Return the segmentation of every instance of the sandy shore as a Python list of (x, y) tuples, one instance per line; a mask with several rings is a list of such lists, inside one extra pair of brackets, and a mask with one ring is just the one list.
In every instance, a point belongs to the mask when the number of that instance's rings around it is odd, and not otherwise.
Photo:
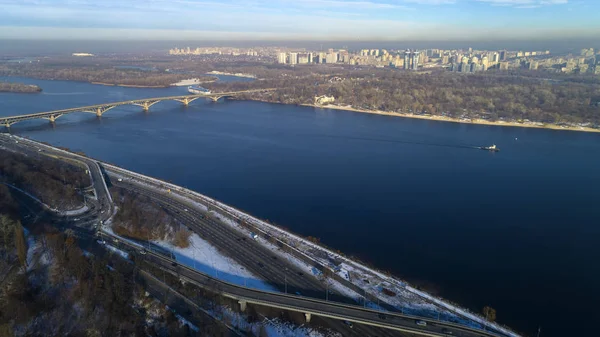
[(600, 129), (596, 129), (587, 127), (566, 127), (553, 124), (544, 124), (540, 125), (536, 124), (527, 124), (523, 123), (498, 121), (494, 122), (480, 119), (467, 120), (437, 115), (418, 115), (372, 110), (357, 109), (350, 106), (328, 105), (323, 106), (312, 104), (306, 104), (302, 106), (308, 106), (316, 108), (341, 110), (365, 113), (390, 116), (421, 119), (457, 123), (500, 126), (521, 127), (559, 130), (587, 132), (600, 132)]

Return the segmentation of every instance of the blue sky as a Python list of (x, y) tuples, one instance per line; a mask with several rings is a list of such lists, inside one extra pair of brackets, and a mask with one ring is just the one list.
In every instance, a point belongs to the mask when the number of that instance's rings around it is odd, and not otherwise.
[(417, 40), (513, 39), (583, 37), (591, 37), (600, 35), (600, 0), (0, 0), (0, 38), (113, 39), (293, 39), (330, 40), (334, 39)]

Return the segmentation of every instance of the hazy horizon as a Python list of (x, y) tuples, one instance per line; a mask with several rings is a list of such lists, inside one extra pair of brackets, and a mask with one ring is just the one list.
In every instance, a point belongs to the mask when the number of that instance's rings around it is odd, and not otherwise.
[(70, 54), (74, 52), (107, 53), (164, 52), (168, 49), (176, 47), (181, 48), (188, 47), (249, 47), (268, 46), (295, 48), (304, 48), (312, 50), (325, 50), (329, 48), (341, 48), (353, 50), (366, 48), (401, 49), (411, 48), (422, 49), (436, 48), (445, 49), (465, 49), (471, 47), (475, 49), (492, 50), (550, 50), (553, 54), (573, 52), (578, 53), (581, 48), (600, 47), (600, 38), (595, 39), (537, 40), (467, 41), (335, 41), (323, 41), (247, 40), (241, 41), (231, 40), (215, 41), (183, 40), (157, 40), (153, 41), (141, 40), (126, 41), (116, 40), (89, 41), (83, 40), (44, 40), (0, 39), (0, 53), (5, 56), (33, 56)]
[(597, 18), (600, 2), (595, 0), (270, 0), (223, 0), (218, 2), (209, 0), (130, 0), (126, 1), (108, 0), (0, 0), (0, 39), (43, 39), (62, 40), (66, 39), (109, 40), (311, 40), (383, 40), (387, 41), (444, 40), (460, 41), (467, 40), (516, 40), (588, 38), (600, 35), (600, 22)]

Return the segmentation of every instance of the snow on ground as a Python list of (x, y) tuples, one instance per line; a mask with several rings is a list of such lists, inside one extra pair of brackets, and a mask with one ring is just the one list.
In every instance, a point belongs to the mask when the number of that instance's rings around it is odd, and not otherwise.
[(88, 209), (89, 209), (87, 205), (84, 205), (84, 206), (78, 209), (66, 211), (61, 212), (61, 214), (68, 216), (80, 215), (88, 211)]
[(201, 83), (199, 78), (191, 78), (193, 79), (188, 79), (182, 80), (178, 82), (170, 84), (172, 85), (170, 86), (188, 86)]
[(216, 310), (208, 312), (215, 318), (228, 323), (236, 329), (246, 335), (261, 336), (260, 332), (262, 327), (268, 337), (343, 337), (340, 333), (329, 330), (319, 331), (303, 325), (299, 326), (288, 322), (283, 322), (278, 319), (270, 319), (263, 317), (262, 322), (249, 323), (243, 315), (233, 311), (226, 307), (220, 307)]
[(271, 291), (277, 291), (277, 289), (257, 277), (247, 270), (233, 259), (222, 254), (212, 245), (194, 233), (189, 237), (190, 246), (186, 248), (175, 247), (173, 244), (165, 241), (153, 241), (153, 243), (166, 249), (172, 252), (178, 262), (195, 269), (206, 274), (231, 283), (257, 289)]
[(114, 253), (119, 255), (125, 259), (127, 259), (129, 258), (129, 254), (128, 253), (117, 248), (108, 244), (106, 244), (105, 247)]
[[(313, 243), (303, 238), (251, 216), (232, 207), (196, 192), (188, 190), (178, 186), (107, 164), (113, 170), (124, 172), (134, 177), (133, 180), (155, 190), (164, 192), (166, 188), (174, 196), (205, 209), (207, 204), (214, 210), (210, 212), (225, 223), (243, 232), (251, 232), (238, 225), (237, 220), (241, 219), (255, 227), (261, 236), (266, 234), (291, 247), (298, 252), (323, 265), (332, 268), (355, 285), (363, 288), (370, 294), (396, 307), (405, 313), (414, 315), (455, 322), (478, 328), (484, 325), (514, 337), (519, 335), (495, 323), (488, 322), (480, 315), (471, 312), (467, 309), (456, 306), (444, 300), (412, 287), (405, 282), (384, 274), (380, 272)], [(279, 254), (286, 257), (290, 261), (306, 268), (305, 263), (275, 247)], [(261, 238), (260, 241), (268, 246), (267, 242)]]

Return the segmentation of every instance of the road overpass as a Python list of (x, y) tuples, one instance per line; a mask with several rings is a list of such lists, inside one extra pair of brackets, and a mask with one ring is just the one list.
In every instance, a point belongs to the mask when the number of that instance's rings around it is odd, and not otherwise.
[(239, 91), (204, 94), (195, 94), (176, 96), (171, 96), (148, 98), (115, 102), (79, 107), (50, 111), (12, 116), (4, 117), (0, 117), (0, 124), (8, 128), (16, 123), (29, 120), (41, 119), (45, 119), (53, 123), (60, 117), (68, 114), (80, 112), (91, 113), (95, 114), (97, 117), (101, 117), (105, 112), (120, 106), (129, 105), (140, 106), (144, 111), (148, 111), (151, 106), (163, 101), (174, 101), (181, 102), (184, 106), (188, 106), (192, 102), (201, 98), (208, 98), (215, 102), (223, 98), (240, 96), (238, 95), (272, 91), (276, 89), (267, 87), (266, 89), (256, 89)]

